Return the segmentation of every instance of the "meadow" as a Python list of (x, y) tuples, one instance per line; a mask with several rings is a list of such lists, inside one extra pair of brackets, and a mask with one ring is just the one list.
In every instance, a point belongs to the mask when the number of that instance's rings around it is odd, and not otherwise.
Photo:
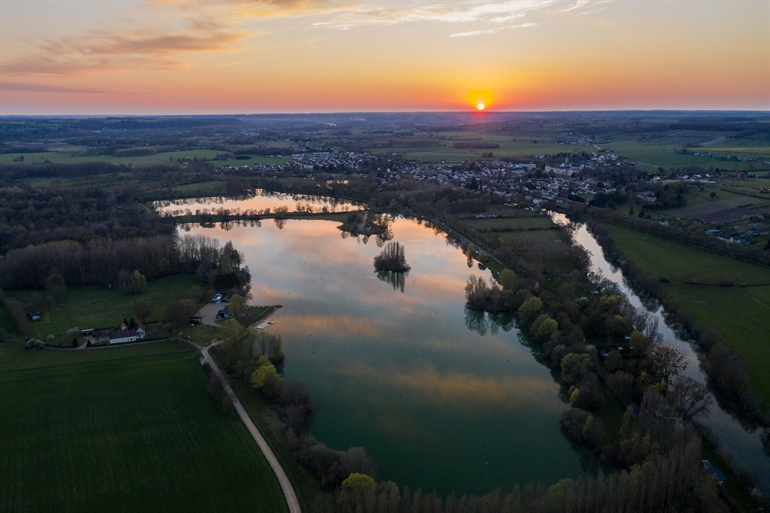
[(268, 158), (257, 156), (252, 156), (248, 159), (238, 160), (213, 160), (219, 154), (230, 155), (226, 152), (206, 149), (197, 149), (184, 151), (162, 152), (151, 155), (118, 157), (110, 155), (79, 155), (75, 153), (60, 152), (16, 153), (0, 154), (0, 165), (10, 165), (22, 163), (16, 159), (24, 158), (23, 163), (43, 163), (47, 161), (54, 163), (82, 163), (105, 162), (116, 165), (128, 165), (137, 166), (160, 165), (179, 166), (179, 158), (186, 161), (197, 159), (211, 162), (215, 167), (263, 164), (284, 164), (289, 160), (285, 158)]
[[(697, 322), (712, 328), (719, 334), (719, 339), (723, 344), (737, 352), (741, 356), (753, 387), (760, 395), (764, 404), (770, 404), (770, 376), (767, 371), (770, 366), (770, 340), (767, 335), (770, 331), (770, 305), (767, 301), (770, 295), (770, 287), (750, 287), (736, 288), (683, 284), (664, 284), (662, 288), (664, 295), (673, 294), (681, 306), (695, 313)], [(756, 298), (763, 298), (761, 302)]]
[(686, 245), (612, 225), (606, 225), (616, 243), (626, 258), (630, 259), (648, 275), (656, 277), (663, 277), (673, 282), (694, 282), (702, 284), (718, 284), (724, 281), (733, 281), (740, 285), (759, 284), (770, 284), (770, 269), (742, 262), (726, 257), (709, 253)]
[[(661, 296), (673, 295), (681, 306), (695, 313), (697, 322), (713, 329), (718, 333), (720, 342), (737, 352), (742, 357), (752, 385), (760, 395), (764, 404), (770, 404), (770, 376), (766, 373), (770, 362), (770, 342), (767, 336), (770, 331), (770, 285), (770, 270), (699, 250), (673, 242), (611, 225), (607, 225), (618, 247), (626, 258), (632, 261), (648, 275), (665, 277), (675, 283), (661, 283)], [(756, 287), (729, 287), (717, 285), (721, 280), (738, 280), (741, 285), (764, 284)], [(687, 281), (698, 283), (683, 283)]]
[[(154, 281), (148, 282), (147, 290), (141, 294), (127, 295), (120, 290), (94, 285), (68, 288), (65, 301), (42, 313), (41, 320), (33, 323), (42, 338), (50, 334), (59, 335), (74, 327), (82, 329), (113, 327), (120, 326), (123, 320), (134, 316), (134, 303), (139, 299), (147, 299), (153, 304), (153, 313), (147, 320), (151, 322), (162, 320), (165, 306), (169, 301), (176, 301), (188, 297), (191, 287), (201, 284), (195, 276), (182, 274), (160, 278)], [(20, 300), (24, 304), (30, 303), (34, 291), (5, 291), (8, 297)]]
[(206, 390), (197, 352), (188, 347), (170, 343), (79, 351), (26, 351), (20, 344), (0, 343), (0, 454), (0, 512), (50, 511), (65, 512), (105, 511), (126, 512), (262, 511), (267, 513), (288, 511), (276, 477), (241, 421), (223, 412), (219, 401)]
[(549, 218), (544, 216), (534, 216), (532, 217), (502, 218), (474, 219), (470, 219), (464, 220), (465, 223), (477, 229), (481, 229), (514, 231), (549, 229), (556, 227)]

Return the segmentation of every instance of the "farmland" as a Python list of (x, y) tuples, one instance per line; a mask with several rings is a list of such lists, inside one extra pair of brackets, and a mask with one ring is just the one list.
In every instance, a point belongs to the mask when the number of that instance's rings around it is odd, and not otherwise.
[(770, 361), (770, 341), (767, 336), (770, 331), (770, 303), (758, 301), (755, 296), (763, 297), (765, 301), (770, 294), (770, 287), (761, 287), (731, 288), (684, 284), (666, 284), (663, 288), (666, 294), (673, 294), (681, 306), (695, 313), (697, 322), (712, 327), (719, 335), (720, 341), (741, 355), (752, 384), (761, 397), (764, 404), (770, 404), (770, 377), (767, 372)]
[(187, 347), (168, 343), (83, 351), (24, 351), (20, 345), (3, 342), (0, 346), (0, 409), (4, 413), (0, 419), (0, 473), (4, 476), (0, 485), (0, 510), (10, 512), (41, 511), (253, 511), (274, 512), (287, 511), (284, 499), (274, 474), (241, 421), (222, 412), (219, 401), (206, 391), (196, 352)]
[(116, 165), (146, 166), (153, 165), (162, 165), (177, 166), (180, 161), (186, 162), (198, 160), (205, 161), (211, 161), (215, 167), (262, 164), (283, 164), (288, 160), (284, 158), (270, 158), (251, 156), (247, 159), (231, 160), (213, 160), (220, 154), (229, 155), (229, 153), (208, 149), (197, 149), (185, 151), (163, 152), (148, 155), (124, 157), (118, 157), (110, 155), (81, 155), (77, 153), (61, 152), (56, 151), (33, 153), (16, 153), (0, 154), (0, 165), (8, 165), (16, 163), (23, 157), (23, 162), (34, 164), (48, 162), (60, 164), (70, 164), (104, 162)]
[(741, 285), (770, 283), (770, 269), (741, 262), (725, 257), (709, 253), (681, 244), (608, 224), (612, 236), (625, 257), (633, 261), (646, 273), (652, 276), (665, 278), (673, 282), (692, 282), (704, 284), (718, 284), (725, 281), (732, 281)]
[[(661, 283), (662, 296), (673, 295), (680, 305), (694, 313), (698, 322), (715, 330), (721, 342), (741, 355), (752, 383), (766, 405), (770, 403), (770, 380), (765, 372), (770, 362), (770, 345), (766, 336), (770, 329), (770, 270), (708, 253), (673, 242), (614, 226), (607, 226), (624, 257), (634, 262), (648, 275), (664, 277), (674, 283)], [(736, 282), (742, 285), (765, 284), (758, 287), (735, 287), (717, 286), (722, 281)]]

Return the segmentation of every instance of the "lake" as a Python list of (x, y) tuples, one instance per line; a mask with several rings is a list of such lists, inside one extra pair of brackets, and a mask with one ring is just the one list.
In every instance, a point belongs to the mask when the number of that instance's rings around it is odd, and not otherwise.
[[(464, 286), (471, 272), (491, 279), (491, 272), (469, 267), (461, 249), (448, 244), (444, 236), (414, 220), (398, 219), (391, 225), (395, 240), (404, 245), (411, 271), (402, 282), (378, 278), (373, 269), (373, 259), (380, 251), (376, 238), (350, 237), (338, 230), (335, 222), (310, 220), (263, 221), (259, 227), (234, 223), (209, 229), (189, 224), (182, 230), (232, 241), (244, 254), (252, 275), (252, 304), (283, 305), (269, 330), (284, 337), (284, 377), (305, 381), (315, 406), (308, 430), (320, 441), (337, 450), (362, 445), (377, 461), (381, 478), (424, 491), (485, 493), (498, 488), (509, 492), (515, 483), (540, 482), (549, 485), (563, 478), (596, 473), (599, 464), (585, 450), (569, 441), (560, 431), (559, 416), (566, 406), (562, 399), (564, 393), (549, 369), (539, 363), (510, 318), (491, 322), (490, 316), (465, 312)], [(265, 208), (253, 203), (247, 208)]]
[(257, 189), (251, 196), (241, 198), (221, 196), (172, 200), (155, 202), (154, 205), (160, 213), (174, 216), (202, 214), (213, 214), (221, 210), (227, 210), (232, 214), (269, 210), (273, 212), (280, 207), (285, 207), (290, 212), (301, 211), (296, 207), (301, 206), (302, 211), (321, 212), (343, 212), (360, 209), (360, 207), (348, 201), (319, 196), (288, 194)]

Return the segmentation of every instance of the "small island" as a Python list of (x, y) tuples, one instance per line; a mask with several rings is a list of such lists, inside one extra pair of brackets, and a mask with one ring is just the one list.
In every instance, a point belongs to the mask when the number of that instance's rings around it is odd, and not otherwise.
[(404, 247), (397, 242), (388, 242), (380, 254), (374, 258), (374, 266), (376, 271), (380, 272), (384, 272), (388, 271), (393, 272), (406, 272), (410, 270), (410, 266), (406, 262)]

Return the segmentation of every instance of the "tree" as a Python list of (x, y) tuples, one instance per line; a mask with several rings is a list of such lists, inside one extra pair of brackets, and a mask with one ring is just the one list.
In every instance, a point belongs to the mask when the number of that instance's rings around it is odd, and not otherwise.
[(190, 316), (191, 316), (197, 311), (197, 305), (191, 299), (183, 299), (179, 301), (171, 301), (164, 306), (164, 317), (166, 321), (171, 323), (176, 326), (186, 323)]
[(369, 494), (375, 490), (377, 486), (373, 478), (365, 474), (359, 473), (351, 473), (346, 479), (342, 481), (340, 492), (337, 500), (339, 505), (345, 510), (355, 511), (355, 504), (361, 505)]
[(518, 280), (515, 273), (509, 269), (504, 269), (500, 274), (498, 278), (499, 284), (506, 290), (515, 291), (518, 284)]
[(525, 301), (518, 309), (519, 318), (526, 324), (530, 324), (543, 307), (543, 303), (541, 299), (537, 297), (531, 297)]
[(541, 314), (534, 322), (530, 328), (530, 335), (537, 341), (543, 343), (551, 340), (558, 333), (558, 323), (556, 321), (546, 314)]
[(229, 310), (237, 320), (240, 316), (240, 312), (245, 306), (244, 302), (242, 297), (235, 293), (230, 299), (228, 305)]
[(684, 360), (684, 356), (682, 352), (668, 345), (660, 344), (655, 346), (650, 350), (646, 361), (647, 371), (653, 384), (658, 383), (662, 383), (664, 392), (675, 378), (685, 369), (687, 364)]
[(713, 401), (707, 387), (704, 385), (687, 376), (677, 376), (669, 390), (667, 395), (672, 404), (676, 407), (685, 420), (689, 420), (696, 416), (703, 414), (708, 415), (708, 409)]
[(145, 276), (141, 274), (137, 269), (128, 277), (128, 285), (125, 290), (127, 294), (135, 294), (144, 292), (147, 288), (147, 281)]
[(54, 299), (58, 303), (63, 302), (66, 297), (67, 288), (63, 277), (60, 273), (56, 272), (49, 275), (45, 282), (45, 286), (47, 291)]
[(471, 275), (466, 283), (465, 292), (467, 304), (468, 307), (474, 310), (484, 310), (489, 298), (489, 289), (483, 277), (474, 275)]
[(252, 387), (258, 390), (263, 388), (273, 377), (278, 377), (276, 369), (274, 365), (268, 361), (266, 357), (260, 358), (261, 365), (251, 376), (250, 380)]
[(561, 370), (562, 378), (566, 383), (571, 384), (577, 383), (583, 379), (590, 371), (592, 367), (592, 362), (590, 356), (587, 354), (569, 353), (561, 360)]
[(410, 270), (410, 266), (406, 262), (404, 247), (400, 243), (391, 241), (387, 243), (382, 251), (374, 260), (374, 264), (375, 270), (380, 271), (405, 272)]
[(634, 375), (621, 370), (619, 370), (607, 377), (607, 387), (614, 396), (620, 398), (632, 398), (636, 381)]

